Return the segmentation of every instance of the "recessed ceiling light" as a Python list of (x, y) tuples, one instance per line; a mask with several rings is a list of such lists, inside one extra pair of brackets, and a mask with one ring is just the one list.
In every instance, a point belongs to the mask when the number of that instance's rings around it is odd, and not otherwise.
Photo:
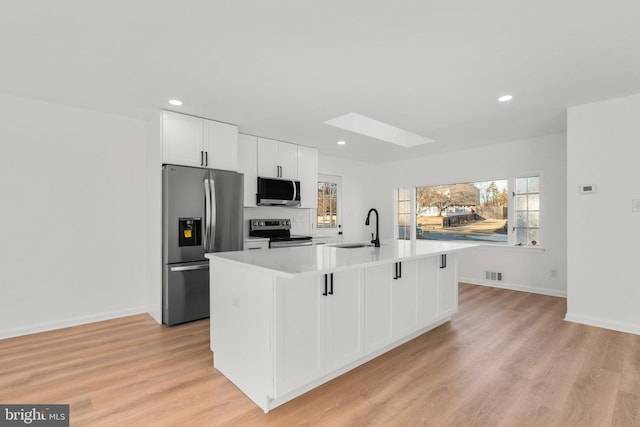
[(173, 100), (169, 100), (170, 105), (179, 106), (183, 105), (183, 102), (179, 100), (171, 99)]
[(502, 95), (504, 96), (500, 96), (498, 99), (499, 102), (505, 102), (509, 101), (514, 97), (511, 95)]
[(346, 141), (342, 140), (341, 140), (336, 143), (339, 145), (345, 145), (346, 143)]

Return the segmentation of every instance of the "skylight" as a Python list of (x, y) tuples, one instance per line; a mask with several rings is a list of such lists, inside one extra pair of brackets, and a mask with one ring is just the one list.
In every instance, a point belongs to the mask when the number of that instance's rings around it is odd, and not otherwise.
[(433, 140), (407, 131), (353, 112), (340, 116), (326, 121), (323, 123), (353, 132), (407, 148), (428, 143), (434, 142)]

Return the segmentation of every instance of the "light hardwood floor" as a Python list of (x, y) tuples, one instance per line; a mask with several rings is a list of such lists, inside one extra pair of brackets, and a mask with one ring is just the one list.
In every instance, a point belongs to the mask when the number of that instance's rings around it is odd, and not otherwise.
[(208, 321), (200, 321), (172, 328), (159, 327), (147, 314), (0, 341), (0, 403), (70, 403), (72, 426), (171, 426), (262, 425), (391, 426), (440, 425), (515, 426), (528, 425), (551, 426), (640, 426), (640, 336), (564, 322), (566, 299), (464, 284), (460, 284), (460, 309), (452, 321), (270, 412), (266, 415), (212, 367)]

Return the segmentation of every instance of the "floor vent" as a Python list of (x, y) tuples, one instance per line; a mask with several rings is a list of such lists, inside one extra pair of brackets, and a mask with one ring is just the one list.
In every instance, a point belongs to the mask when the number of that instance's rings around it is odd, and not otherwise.
[(503, 280), (503, 276), (501, 272), (494, 272), (486, 271), (485, 273), (486, 280), (498, 281), (502, 281)]

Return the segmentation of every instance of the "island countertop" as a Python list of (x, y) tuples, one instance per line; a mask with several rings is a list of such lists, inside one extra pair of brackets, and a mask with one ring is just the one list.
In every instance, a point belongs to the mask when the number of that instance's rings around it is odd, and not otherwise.
[(479, 246), (475, 243), (470, 243), (418, 240), (420, 241), (395, 240), (383, 241), (380, 247), (344, 248), (328, 245), (305, 246), (264, 250), (213, 253), (206, 254), (207, 258), (225, 262), (241, 264), (246, 268), (266, 270), (281, 277), (292, 279), (349, 270), (355, 268), (385, 264), (455, 252), (468, 248)]

